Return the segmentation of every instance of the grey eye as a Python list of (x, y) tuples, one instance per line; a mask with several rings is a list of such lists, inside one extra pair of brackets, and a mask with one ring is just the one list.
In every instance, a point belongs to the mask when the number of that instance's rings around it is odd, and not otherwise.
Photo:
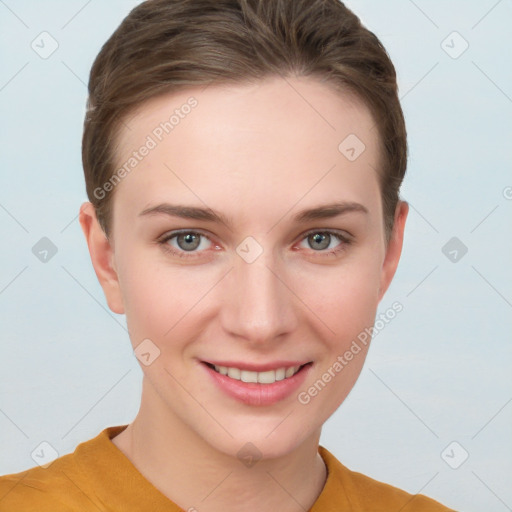
[(307, 238), (311, 248), (320, 250), (324, 249), (329, 246), (331, 238), (331, 234), (319, 232), (317, 233), (310, 234)]
[(200, 244), (201, 238), (201, 234), (189, 233), (183, 233), (176, 236), (177, 243), (180, 249), (187, 251), (191, 251), (196, 249)]

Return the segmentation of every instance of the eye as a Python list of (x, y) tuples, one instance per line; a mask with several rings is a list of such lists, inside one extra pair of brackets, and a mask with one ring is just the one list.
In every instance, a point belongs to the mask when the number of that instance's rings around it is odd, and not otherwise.
[[(347, 236), (339, 232), (330, 230), (314, 230), (305, 234), (302, 241), (308, 244), (308, 245), (314, 252), (318, 252), (322, 254), (334, 255), (344, 250), (351, 243), (351, 239)], [(336, 240), (338, 243), (336, 246)]]
[[(191, 258), (201, 256), (201, 253), (212, 247), (213, 243), (209, 237), (202, 232), (189, 230), (171, 232), (162, 236), (158, 241), (165, 251), (181, 258)], [(307, 243), (310, 249), (320, 255), (336, 255), (345, 249), (352, 241), (350, 237), (340, 232), (329, 230), (312, 230), (304, 235), (300, 242)]]
[(166, 234), (159, 241), (164, 249), (180, 257), (194, 257), (197, 253), (207, 249), (212, 245), (212, 241), (203, 233), (195, 231), (180, 231)]

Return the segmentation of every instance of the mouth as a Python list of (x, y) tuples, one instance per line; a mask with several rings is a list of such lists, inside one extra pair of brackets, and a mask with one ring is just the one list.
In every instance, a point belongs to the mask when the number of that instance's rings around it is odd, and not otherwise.
[(313, 365), (312, 361), (302, 364), (291, 366), (281, 366), (274, 369), (270, 369), (263, 371), (256, 371), (244, 369), (232, 366), (227, 366), (219, 365), (203, 361), (203, 363), (217, 373), (236, 381), (240, 381), (246, 383), (269, 384), (289, 379), (293, 377), (300, 372), (306, 367)]
[(258, 364), (229, 361), (217, 361), (213, 362), (201, 361), (201, 365), (210, 380), (220, 392), (239, 402), (252, 406), (271, 406), (285, 400), (291, 399), (308, 377), (314, 363), (312, 361), (305, 363), (298, 361), (278, 361), (267, 364)]

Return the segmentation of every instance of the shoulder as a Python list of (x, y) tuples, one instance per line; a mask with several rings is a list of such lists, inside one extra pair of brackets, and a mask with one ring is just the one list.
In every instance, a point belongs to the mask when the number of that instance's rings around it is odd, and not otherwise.
[(326, 448), (320, 446), (319, 451), (328, 468), (331, 494), (337, 496), (349, 503), (354, 511), (372, 510), (374, 512), (387, 512), (395, 509), (404, 512), (453, 512), (453, 510), (432, 499), (420, 494), (411, 494), (383, 482), (378, 481), (358, 472), (352, 471), (339, 462)]
[(92, 505), (89, 501), (89, 508), (85, 508), (84, 495), (77, 485), (83, 484), (79, 469), (73, 462), (72, 453), (56, 459), (46, 468), (37, 466), (18, 473), (0, 476), (0, 512), (27, 512), (32, 511), (37, 507), (38, 512), (68, 512), (81, 510), (88, 511)]
[(94, 480), (91, 476), (96, 466), (105, 464), (109, 459), (110, 437), (123, 430), (125, 426), (107, 427), (95, 437), (78, 445), (73, 453), (66, 454), (58, 458), (46, 466), (35, 466), (20, 472), (0, 476), (0, 512), (32, 512), (36, 510), (40, 512), (96, 512), (105, 510), (101, 500), (97, 497)]

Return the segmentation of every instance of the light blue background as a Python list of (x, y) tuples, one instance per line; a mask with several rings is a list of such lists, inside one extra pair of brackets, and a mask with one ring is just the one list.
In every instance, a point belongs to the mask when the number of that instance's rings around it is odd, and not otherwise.
[[(422, 492), (460, 511), (512, 511), (512, 378), (512, 269), (512, 171), (512, 66), (512, 1), (353, 0), (347, 3), (380, 38), (395, 62), (409, 135), (410, 159), (402, 194), (411, 205), (402, 260), (394, 281), (381, 305), (381, 312), (398, 299), (405, 309), (375, 338), (365, 368), (348, 400), (324, 426), (321, 442), (350, 468), (413, 492)], [(2, 235), (0, 286), (1, 348), (0, 367), (0, 474), (19, 471), (36, 465), (30, 454), (43, 439), (51, 443), (62, 456), (107, 426), (131, 422), (138, 409), (142, 373), (132, 353), (123, 318), (110, 312), (95, 276), (77, 218), (78, 208), (86, 198), (81, 166), (80, 147), (89, 68), (101, 46), (137, 1), (51, 1), (5, 0), (0, 2), (0, 67), (1, 148), (0, 227)], [(32, 50), (31, 42), (45, 30), (60, 44), (56, 52), (45, 61)], [(454, 440), (469, 453), (469, 459), (457, 469), (450, 468), (439, 454)], [(443, 50), (442, 41), (455, 30), (469, 43), (469, 48), (455, 60)], [(49, 237), (59, 250), (49, 262), (41, 263), (30, 250), (42, 236)], [(468, 247), (468, 254), (453, 264), (440, 249), (455, 235)], [(463, 40), (451, 37), (446, 41), (456, 53)]]

